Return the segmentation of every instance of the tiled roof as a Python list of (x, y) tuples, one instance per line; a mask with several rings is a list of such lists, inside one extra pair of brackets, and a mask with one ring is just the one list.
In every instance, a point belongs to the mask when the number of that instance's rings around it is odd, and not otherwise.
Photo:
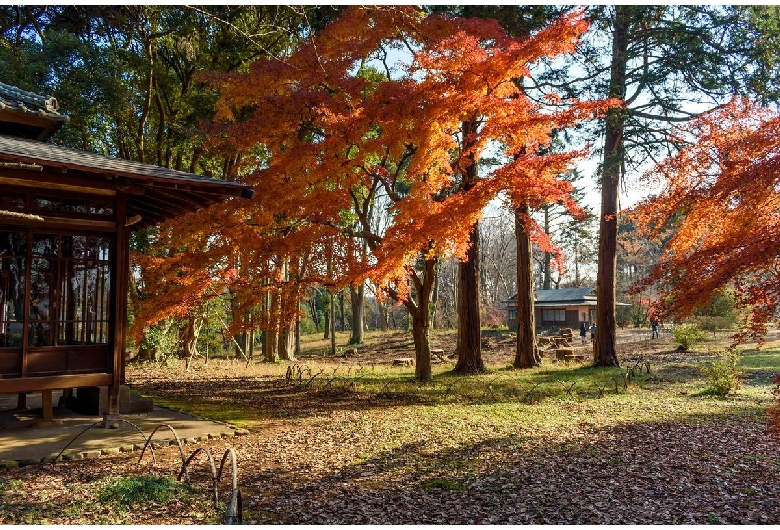
[(29, 111), (36, 112), (42, 112), (54, 114), (58, 114), (59, 105), (56, 99), (50, 96), (42, 96), (4, 83), (0, 83), (0, 101), (5, 104), (16, 107), (20, 109), (25, 108)]
[[(596, 300), (595, 288), (591, 287), (586, 287), (582, 288), (569, 288), (561, 289), (535, 290), (535, 305), (545, 305), (549, 306), (556, 305), (590, 305), (595, 304)], [(504, 301), (505, 304), (516, 305), (516, 295)]]
[(574, 288), (560, 289), (540, 290), (536, 291), (536, 302), (561, 303), (574, 303), (591, 299), (595, 300), (596, 295), (594, 287), (586, 287), (584, 288)]
[(44, 142), (0, 135), (0, 161), (40, 165), (83, 172), (99, 178), (120, 177), (146, 188), (144, 194), (131, 196), (129, 208), (143, 217), (143, 222), (139, 227), (155, 223), (213, 203), (232, 196), (252, 197), (253, 189), (238, 183), (224, 181), (143, 163), (110, 157), (63, 147)]
[(0, 110), (23, 115), (32, 115), (43, 120), (42, 122), (47, 124), (40, 127), (41, 135), (38, 140), (49, 140), (63, 125), (69, 121), (69, 117), (59, 113), (59, 106), (57, 100), (50, 96), (43, 96), (0, 82)]

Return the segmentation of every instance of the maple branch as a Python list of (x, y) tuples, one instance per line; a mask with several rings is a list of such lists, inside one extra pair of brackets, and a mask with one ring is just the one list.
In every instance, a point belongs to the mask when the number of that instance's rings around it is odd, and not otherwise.
[(379, 236), (369, 231), (363, 230), (356, 230), (351, 227), (342, 227), (331, 221), (326, 220), (319, 223), (324, 226), (328, 226), (337, 229), (345, 236), (355, 238), (360, 238), (368, 242), (370, 247), (373, 242), (372, 250), (377, 247), (382, 243), (382, 238)]

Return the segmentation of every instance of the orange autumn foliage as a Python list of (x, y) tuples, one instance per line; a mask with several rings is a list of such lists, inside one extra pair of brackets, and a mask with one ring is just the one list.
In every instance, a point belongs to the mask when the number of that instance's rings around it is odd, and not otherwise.
[[(463, 256), (469, 242), (469, 231), (492, 199), (505, 192), (514, 205), (534, 206), (559, 202), (577, 214), (581, 211), (570, 197), (571, 184), (557, 178), (584, 152), (538, 154), (550, 143), (552, 130), (570, 127), (604, 110), (606, 102), (571, 102), (558, 106), (536, 104), (517, 87), (516, 80), (528, 74), (530, 65), (543, 58), (571, 52), (587, 24), (580, 9), (524, 40), (509, 38), (495, 21), (426, 15), (410, 5), (378, 8), (349, 7), (339, 19), (282, 58), (258, 60), (247, 72), (210, 77), (221, 93), (212, 133), (214, 149), (242, 155), (237, 177), (257, 190), (253, 201), (230, 201), (176, 221), (172, 228), (190, 252), (159, 274), (171, 279), (187, 260), (197, 259), (198, 266), (210, 271), (192, 289), (205, 293), (209, 278), (224, 285), (263, 285), (258, 280), (269, 274), (273, 288), (298, 288), (307, 282), (341, 286), (369, 279), (386, 286), (400, 299), (408, 299), (409, 283), (417, 284), (414, 267), (421, 254), (428, 260), (446, 255)], [(410, 55), (410, 63), (388, 77), (365, 67), (384, 47), (405, 47)], [(504, 158), (504, 163), (487, 171), (467, 190), (461, 188), (464, 168), (491, 154)], [(301, 263), (294, 282), (283, 282), (278, 273), (280, 262)], [(390, 225), (378, 231), (373, 217), (379, 208), (386, 210)], [(463, 122), (478, 124), (461, 143)], [(248, 307), (260, 298), (251, 294), (244, 302)]]
[(695, 308), (704, 306), (723, 288), (734, 287), (739, 304), (749, 309), (749, 318), (741, 336), (761, 337), (770, 321), (777, 320), (780, 298), (780, 236), (780, 115), (744, 99), (734, 99), (730, 104), (702, 116), (679, 131), (677, 141), (695, 141), (654, 168), (653, 175), (663, 180), (665, 190), (639, 206), (633, 216), (650, 237), (658, 237), (667, 229), (673, 235), (664, 243), (660, 263), (641, 285), (657, 285), (662, 295), (661, 315), (689, 316)]
[[(526, 97), (513, 81), (528, 73), (529, 64), (549, 55), (570, 52), (587, 25), (581, 11), (564, 18), (524, 42), (509, 38), (495, 21), (451, 19), (437, 16), (422, 17), (412, 6), (381, 9), (350, 8), (345, 15), (287, 58), (256, 62), (248, 73), (220, 78), (221, 96), (217, 115), (223, 119), (225, 141), (238, 151), (262, 144), (269, 153), (269, 166), (250, 173), (244, 180), (260, 190), (252, 215), (262, 211), (269, 223), (312, 223), (345, 229), (342, 213), (351, 210), (364, 211), (363, 201), (372, 201), (381, 191), (391, 199), (392, 226), (384, 233), (368, 237), (373, 255), (370, 266), (360, 272), (377, 280), (398, 279), (423, 248), (428, 255), (463, 255), (469, 228), (480, 216), (485, 206), (502, 191), (508, 191), (514, 202), (532, 205), (560, 201), (578, 212), (569, 195), (570, 184), (556, 178), (580, 153), (537, 155), (539, 148), (549, 144), (553, 128), (562, 129), (594, 114), (603, 104), (574, 102), (563, 110), (546, 110)], [(378, 43), (403, 40), (417, 42), (414, 60), (400, 79), (371, 80), (354, 75), (355, 66), (375, 52)], [(455, 194), (463, 167), (481, 158), (498, 142), (503, 155), (513, 160), (486, 174), (467, 193)], [(457, 152), (461, 123), (466, 120), (481, 123), (466, 151)], [(364, 223), (360, 231), (370, 233), (372, 228)]]

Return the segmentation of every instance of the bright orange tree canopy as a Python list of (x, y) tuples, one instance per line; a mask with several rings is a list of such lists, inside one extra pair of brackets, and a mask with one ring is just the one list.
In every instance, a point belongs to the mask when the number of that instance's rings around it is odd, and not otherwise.
[[(561, 106), (535, 104), (515, 83), (528, 74), (530, 65), (543, 58), (571, 52), (588, 25), (579, 9), (525, 40), (510, 39), (495, 21), (424, 15), (411, 5), (379, 8), (348, 7), (343, 16), (283, 58), (257, 60), (247, 72), (213, 77), (221, 92), (213, 133), (216, 149), (245, 154), (242, 181), (258, 190), (255, 199), (238, 209), (218, 207), (185, 220), (187, 233), (197, 233), (212, 254), (210, 270), (227, 270), (236, 259), (218, 259), (220, 252), (238, 251), (245, 270), (254, 270), (256, 277), (273, 273), (274, 264), (307, 253), (311, 257), (306, 275), (310, 281), (342, 285), (370, 278), (376, 282), (393, 282), (403, 295), (406, 274), (420, 256), (464, 255), (470, 230), (490, 200), (504, 191), (514, 204), (533, 206), (556, 201), (579, 213), (579, 207), (570, 199), (571, 184), (558, 178), (583, 152), (539, 154), (550, 143), (553, 130), (567, 128), (605, 108), (605, 102), (568, 102)], [(388, 47), (402, 47), (412, 56), (405, 70), (389, 76), (367, 66)], [(504, 159), (502, 164), (484, 171), (476, 186), (456, 194), (463, 166), (485, 159), (489, 153)], [(386, 208), (388, 226), (378, 230), (368, 216), (372, 208)], [(479, 124), (467, 143), (460, 143), (464, 121)], [(356, 236), (368, 242), (368, 253), (361, 252)], [(561, 103), (551, 94), (549, 103)]]
[(750, 309), (748, 332), (762, 334), (768, 322), (777, 318), (780, 299), (780, 257), (780, 115), (742, 99), (736, 99), (726, 106), (702, 116), (681, 130), (677, 139), (680, 143), (694, 141), (658, 166), (654, 173), (666, 183), (664, 191), (638, 207), (635, 217), (651, 236), (660, 236), (665, 232), (673, 234), (664, 244), (660, 265), (654, 269), (644, 285), (657, 284), (664, 294), (664, 314), (686, 315), (710, 301), (722, 288), (735, 288), (739, 302)]

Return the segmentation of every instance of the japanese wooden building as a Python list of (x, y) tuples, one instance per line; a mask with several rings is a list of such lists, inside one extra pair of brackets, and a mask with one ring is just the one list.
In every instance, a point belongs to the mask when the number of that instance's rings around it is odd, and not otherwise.
[(0, 393), (43, 392), (44, 418), (51, 417), (51, 390), (85, 387), (108, 387), (108, 417), (119, 417), (119, 387), (123, 380), (129, 270), (129, 236), (131, 232), (232, 197), (252, 198), (253, 190), (238, 184), (58, 146), (48, 141), (68, 119), (59, 113), (56, 101), (0, 83)]

